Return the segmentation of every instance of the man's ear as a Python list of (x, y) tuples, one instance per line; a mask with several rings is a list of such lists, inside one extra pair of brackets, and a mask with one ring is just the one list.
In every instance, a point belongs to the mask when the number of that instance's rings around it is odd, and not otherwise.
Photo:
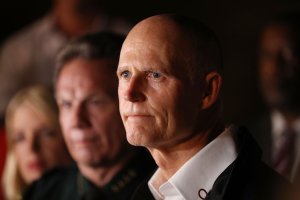
[(211, 71), (213, 72), (209, 72), (204, 78), (203, 83), (204, 84), (203, 91), (201, 109), (204, 109), (202, 110), (209, 108), (216, 103), (216, 102), (219, 98), (221, 85), (222, 85), (222, 79), (221, 75), (217, 72), (215, 71)]

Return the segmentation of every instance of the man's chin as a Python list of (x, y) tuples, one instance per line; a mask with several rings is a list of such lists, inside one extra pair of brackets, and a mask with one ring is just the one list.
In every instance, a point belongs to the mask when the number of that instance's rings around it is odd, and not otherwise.
[(145, 148), (149, 147), (153, 147), (152, 146), (153, 143), (148, 138), (134, 137), (127, 137), (127, 140), (130, 145), (136, 146), (147, 147)]
[(98, 161), (98, 159), (95, 159), (92, 152), (86, 150), (82, 150), (82, 149), (76, 152), (76, 153), (72, 155), (73, 158), (76, 162), (78, 164), (91, 165), (89, 164), (97, 163)]
[(135, 134), (127, 134), (126, 137), (127, 135), (127, 139), (128, 143), (134, 146), (144, 146), (141, 144), (143, 144), (141, 140), (143, 140)]
[(87, 166), (91, 168), (95, 168), (107, 166), (107, 162), (106, 162), (103, 160), (96, 159), (98, 160), (92, 159), (79, 159), (81, 160), (77, 160), (76, 162), (78, 165)]
[(135, 146), (143, 146), (141, 143), (135, 140), (127, 139), (129, 144)]

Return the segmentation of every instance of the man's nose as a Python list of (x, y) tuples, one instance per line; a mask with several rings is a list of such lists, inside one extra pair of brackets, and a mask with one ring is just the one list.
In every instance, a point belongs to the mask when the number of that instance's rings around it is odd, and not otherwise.
[(147, 98), (146, 97), (144, 93), (146, 88), (145, 89), (145, 84), (143, 78), (143, 77), (134, 76), (130, 78), (127, 83), (125, 87), (124, 85), (124, 99), (128, 101), (134, 102), (138, 102), (143, 101)]
[(72, 123), (74, 127), (79, 128), (84, 128), (89, 127), (90, 124), (88, 111), (86, 105), (84, 104), (82, 104), (75, 107), (72, 113)]

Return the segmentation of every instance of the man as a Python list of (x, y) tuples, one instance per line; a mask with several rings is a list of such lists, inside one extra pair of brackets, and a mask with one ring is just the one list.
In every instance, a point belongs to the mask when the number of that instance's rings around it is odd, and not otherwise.
[(119, 80), (119, 85), (118, 89), (120, 112), (126, 130), (127, 140), (134, 145), (147, 147), (158, 166), (157, 170), (147, 183), (141, 185), (132, 199), (184, 199), (189, 200), (204, 199), (234, 199), (238, 200), (247, 199), (277, 199), (276, 186), (282, 184), (282, 178), (260, 161), (261, 154), (257, 145), (250, 135), (242, 128), (232, 127), (225, 127), (221, 115), (221, 108), (220, 93), (222, 82), (222, 77), (219, 71), (221, 67), (221, 56), (217, 39), (212, 31), (197, 21), (183, 16), (165, 14), (147, 18), (136, 25), (129, 33), (122, 46), (117, 73)]
[(33, 186), (25, 195), (24, 199), (49, 199), (53, 200), (66, 199), (99, 199), (122, 200), (128, 199), (130, 195), (142, 179), (152, 172), (155, 166), (151, 158), (144, 152), (140, 149), (134, 148), (127, 143), (124, 128), (119, 114), (117, 89), (118, 81), (115, 73), (117, 66), (120, 49), (124, 38), (120, 36), (109, 33), (98, 33), (100, 34), (89, 35), (78, 39), (72, 42), (63, 49), (58, 56), (57, 65), (58, 69), (55, 82), (56, 96), (60, 112), (60, 122), (62, 126), (63, 133), (66, 144), (71, 155), (78, 167), (73, 169), (61, 169), (51, 172)]
[(35, 84), (43, 84), (51, 87), (53, 74), (55, 70), (54, 65), (55, 56), (60, 48), (62, 48), (70, 39), (81, 36), (88, 33), (99, 31), (108, 30), (117, 33), (127, 34), (132, 24), (123, 18), (114, 16), (108, 13), (104, 1), (94, 0), (53, 0), (53, 4), (52, 8), (45, 16), (19, 31), (18, 33), (14, 34), (4, 42), (0, 49), (0, 124), (3, 119), (4, 112), (9, 100), (14, 94), (18, 90), (28, 85)]
[(300, 26), (299, 22), (300, 18), (300, 14), (288, 13), (274, 19), (263, 27), (261, 35), (260, 46), (259, 71), (260, 88), (266, 104), (268, 111), (247, 124), (263, 148), (265, 155), (264, 160), (280, 173), (290, 180), (294, 181), (300, 159), (300, 92)]

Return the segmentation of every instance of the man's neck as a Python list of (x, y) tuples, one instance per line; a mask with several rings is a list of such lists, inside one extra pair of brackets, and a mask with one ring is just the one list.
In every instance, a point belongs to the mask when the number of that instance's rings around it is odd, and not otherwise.
[(167, 148), (148, 148), (151, 154), (159, 168), (159, 171), (158, 171), (160, 179), (156, 181), (155, 185), (158, 186), (165, 182), (177, 172), (181, 167), (184, 164), (197, 153), (216, 137), (223, 132), (224, 128), (224, 124), (221, 124), (214, 127), (216, 128), (209, 130), (205, 131), (194, 135), (186, 141), (174, 146)]
[(296, 112), (296, 110), (293, 112), (285, 110), (278, 110), (279, 112), (284, 118), (286, 122), (288, 127), (292, 127), (293, 123), (300, 118), (300, 113)]
[(117, 162), (109, 166), (100, 166), (82, 165), (78, 165), (80, 171), (82, 175), (86, 178), (96, 186), (100, 188), (104, 186), (110, 182), (115, 176), (115, 175), (121, 171), (128, 162), (134, 155), (137, 152), (131, 152), (126, 155), (122, 156), (122, 159), (121, 159)]

